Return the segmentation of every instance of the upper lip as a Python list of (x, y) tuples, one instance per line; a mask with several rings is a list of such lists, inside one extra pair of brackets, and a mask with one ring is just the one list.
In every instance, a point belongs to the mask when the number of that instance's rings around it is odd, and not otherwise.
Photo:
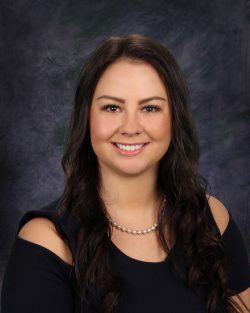
[(111, 142), (114, 143), (125, 145), (136, 145), (147, 144), (148, 142), (133, 143), (127, 143), (115, 142)]

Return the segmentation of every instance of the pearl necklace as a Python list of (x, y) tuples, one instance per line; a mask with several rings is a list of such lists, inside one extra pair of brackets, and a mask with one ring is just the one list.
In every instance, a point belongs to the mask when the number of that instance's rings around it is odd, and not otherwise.
[[(110, 216), (107, 215), (107, 218), (111, 224), (119, 230), (124, 231), (122, 232), (127, 232), (128, 234), (137, 235), (143, 235), (151, 232), (157, 229), (158, 227), (158, 223), (156, 223), (152, 226), (146, 229), (142, 230), (136, 230), (128, 229), (127, 227), (123, 227), (121, 226), (116, 222), (111, 219)], [(166, 200), (166, 195), (164, 195), (163, 200), (163, 204), (165, 204)], [(164, 212), (163, 213), (164, 215)]]

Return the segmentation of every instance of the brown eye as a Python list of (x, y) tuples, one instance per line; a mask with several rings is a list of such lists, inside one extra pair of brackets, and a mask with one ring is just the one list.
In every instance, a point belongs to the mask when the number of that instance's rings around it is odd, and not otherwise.
[(106, 109), (114, 108), (118, 108), (120, 107), (114, 104), (106, 104), (108, 105), (104, 105), (102, 108), (102, 110), (104, 110), (108, 112), (116, 112), (116, 110), (108, 110)]
[(152, 109), (150, 111), (148, 110), (146, 111), (150, 113), (151, 111), (153, 113), (159, 111), (160, 109), (160, 107), (155, 105), (150, 105), (143, 107), (148, 109), (148, 108)]

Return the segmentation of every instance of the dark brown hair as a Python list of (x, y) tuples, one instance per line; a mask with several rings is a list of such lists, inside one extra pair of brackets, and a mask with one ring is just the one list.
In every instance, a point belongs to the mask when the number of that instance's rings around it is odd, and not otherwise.
[[(104, 202), (100, 196), (100, 179), (97, 158), (91, 146), (89, 124), (89, 113), (95, 88), (102, 73), (109, 65), (122, 58), (137, 62), (145, 62), (153, 66), (158, 73), (168, 93), (172, 118), (172, 136), (169, 148), (160, 161), (157, 186), (159, 192), (167, 196), (167, 202), (161, 209), (160, 214), (164, 211), (159, 224), (158, 234), (162, 246), (168, 254), (178, 275), (194, 290), (205, 289), (207, 293), (207, 313), (216, 312), (223, 304), (228, 312), (242, 312), (236, 302), (229, 298), (233, 293), (228, 288), (228, 266), (221, 235), (217, 226), (211, 217), (211, 213), (206, 192), (209, 184), (198, 172), (198, 162), (200, 154), (197, 135), (190, 107), (188, 90), (185, 78), (174, 57), (167, 48), (155, 40), (138, 34), (134, 34), (124, 37), (112, 36), (102, 41), (88, 57), (81, 70), (77, 82), (68, 136), (62, 161), (62, 165), (65, 175), (65, 187), (55, 217), (55, 222), (58, 233), (61, 233), (56, 220), (65, 212), (69, 212), (81, 222), (75, 251), (72, 250), (75, 276), (77, 281), (77, 291), (82, 303), (89, 303), (95, 299), (95, 306), (103, 313), (111, 313), (118, 302), (122, 291), (122, 283), (112, 271), (108, 254), (109, 241), (111, 237), (111, 227), (106, 217), (106, 210)], [(166, 239), (165, 226), (169, 228), (169, 236), (171, 247), (176, 246), (181, 253), (188, 267), (187, 276), (183, 275), (176, 261), (172, 256)], [(62, 234), (62, 238), (67, 242), (67, 238)]]

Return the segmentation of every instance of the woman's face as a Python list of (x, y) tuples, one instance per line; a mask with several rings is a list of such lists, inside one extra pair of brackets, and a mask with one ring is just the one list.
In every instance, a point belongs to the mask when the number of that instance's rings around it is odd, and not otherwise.
[[(90, 111), (90, 136), (93, 149), (98, 159), (101, 169), (109, 169), (121, 175), (136, 175), (146, 171), (156, 170), (159, 161), (168, 149), (171, 138), (171, 115), (170, 108), (165, 87), (160, 79), (156, 70), (150, 65), (146, 63), (138, 63), (128, 60), (120, 59), (106, 68), (99, 80), (94, 93)], [(129, 144), (148, 143), (142, 149), (131, 151), (125, 151), (116, 147), (114, 143)], [(148, 98), (153, 98), (150, 100), (145, 100)], [(122, 148), (129, 149), (123, 146)]]

